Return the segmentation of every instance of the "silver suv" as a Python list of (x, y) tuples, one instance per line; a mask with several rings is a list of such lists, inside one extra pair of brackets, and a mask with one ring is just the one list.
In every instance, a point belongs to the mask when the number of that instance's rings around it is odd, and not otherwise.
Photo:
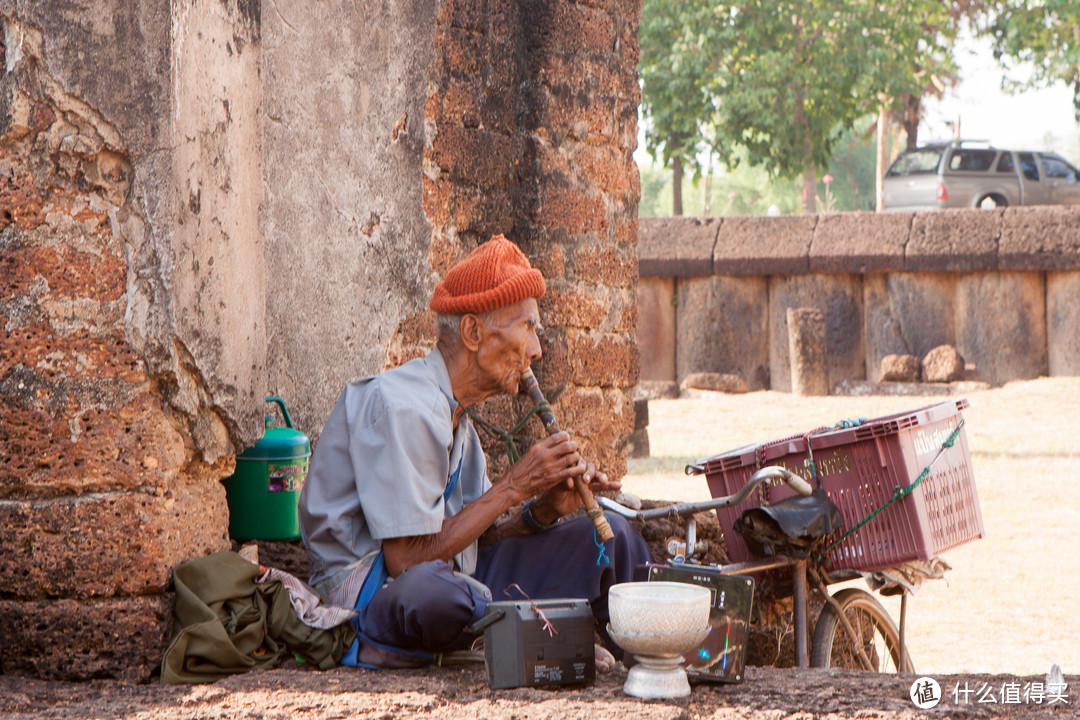
[(903, 152), (889, 168), (883, 180), (883, 209), (887, 211), (919, 211), (967, 207), (996, 207), (1019, 205), (1080, 204), (1080, 172), (1056, 153), (1003, 150), (996, 149), (983, 142), (961, 141), (952, 143), (930, 144)]

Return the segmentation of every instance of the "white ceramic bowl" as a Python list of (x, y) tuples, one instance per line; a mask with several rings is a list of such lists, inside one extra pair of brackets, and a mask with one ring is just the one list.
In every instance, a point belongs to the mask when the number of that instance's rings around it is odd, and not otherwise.
[(625, 650), (633, 654), (661, 655), (688, 651), (700, 643), (708, 632), (711, 601), (711, 591), (707, 588), (687, 583), (667, 582), (632, 582), (613, 585), (609, 591), (610, 635)]

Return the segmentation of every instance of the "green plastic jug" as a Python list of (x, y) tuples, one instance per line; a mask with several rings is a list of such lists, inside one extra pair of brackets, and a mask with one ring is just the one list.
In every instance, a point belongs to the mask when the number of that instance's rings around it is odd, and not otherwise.
[(238, 540), (294, 540), (300, 537), (297, 507), (299, 496), (307, 475), (310, 453), (310, 444), (308, 436), (294, 428), (283, 400), (276, 396), (266, 396), (265, 401), (279, 404), (287, 428), (272, 425), (274, 418), (266, 415), (264, 436), (254, 445), (237, 456), (235, 473), (222, 481), (225, 487), (230, 516), (229, 531), (231, 537)]

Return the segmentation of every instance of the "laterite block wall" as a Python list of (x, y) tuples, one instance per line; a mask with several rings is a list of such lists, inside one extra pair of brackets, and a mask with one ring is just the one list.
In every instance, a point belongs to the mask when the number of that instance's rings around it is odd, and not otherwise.
[[(638, 380), (638, 353), (634, 337), (636, 318), (638, 172), (632, 158), (637, 132), (637, 31), (640, 8), (638, 0), (605, 2), (537, 1), (514, 3), (457, 0), (441, 5), (434, 31), (435, 54), (423, 116), (423, 208), (431, 227), (430, 263), (435, 281), (459, 258), (498, 232), (518, 243), (548, 280), (548, 293), (541, 301), (543, 358), (535, 367), (541, 386), (550, 398), (561, 424), (575, 435), (588, 455), (614, 477), (625, 474), (625, 445), (634, 428), (634, 413), (630, 390)], [(427, 350), (435, 333), (424, 295), (392, 341), (385, 361), (392, 365)], [(522, 401), (492, 400), (480, 413), (508, 428), (528, 405)], [(493, 444), (495, 474), (506, 465)]]
[(680, 382), (692, 371), (739, 374), (751, 389), (791, 390), (786, 314), (789, 307), (817, 307), (825, 313), (829, 382), (879, 379), (881, 359), (890, 353), (923, 356), (936, 345), (952, 344), (975, 368), (974, 379), (995, 384), (1047, 375), (1080, 375), (1080, 304), (1076, 301), (1080, 278), (1080, 209), (1068, 207), (1023, 207), (988, 211), (964, 210), (911, 214), (848, 213), (818, 216), (642, 219), (640, 236), (639, 339), (643, 380)]

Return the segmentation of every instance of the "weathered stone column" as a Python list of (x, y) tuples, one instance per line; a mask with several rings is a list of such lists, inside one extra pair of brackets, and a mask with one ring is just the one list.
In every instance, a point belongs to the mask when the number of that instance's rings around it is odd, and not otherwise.
[[(636, 144), (636, 111), (640, 98), (636, 80), (638, 0), (605, 2), (537, 1), (491, 3), (480, 0), (458, 0), (441, 4), (434, 35), (434, 56), (422, 121), (415, 126), (423, 129), (423, 209), (432, 231), (429, 258), (432, 284), (454, 261), (497, 232), (518, 243), (548, 279), (548, 293), (541, 303), (544, 357), (538, 364), (537, 375), (563, 425), (577, 436), (586, 454), (615, 478), (625, 473), (624, 446), (634, 428), (634, 407), (628, 391), (637, 383), (639, 363), (634, 336), (636, 316), (638, 172), (631, 156)], [(387, 354), (388, 365), (400, 362), (429, 348), (434, 333), (424, 294), (415, 300), (413, 314), (403, 320)], [(505, 425), (526, 406), (503, 399), (490, 402), (481, 412)], [(502, 469), (501, 457), (492, 468), (495, 474)]]
[(791, 372), (791, 393), (801, 396), (820, 396), (829, 394), (827, 367), (825, 323), (824, 314), (816, 308), (788, 308), (786, 312), (786, 324), (789, 342), (789, 353)]
[(0, 2), (3, 37), (0, 89), (0, 249), (0, 527), (0, 671), (66, 678), (113, 676), (145, 680), (158, 665), (171, 625), (170, 573), (176, 563), (226, 547), (227, 510), (219, 479), (230, 471), (235, 447), (255, 436), (263, 386), (263, 288), (258, 209), (262, 189), (259, 157), (258, 18), (250, 15), (251, 4), (104, 0), (77, 9), (68, 2), (44, 0), (34, 3)]
[(816, 274), (796, 276), (775, 276), (769, 278), (770, 338), (770, 376), (772, 390), (791, 391), (791, 363), (786, 318), (787, 309), (793, 307), (814, 307), (822, 309), (825, 319), (825, 351), (828, 378), (865, 378), (865, 345), (862, 338), (864, 312), (863, 307), (862, 277), (858, 275)]

